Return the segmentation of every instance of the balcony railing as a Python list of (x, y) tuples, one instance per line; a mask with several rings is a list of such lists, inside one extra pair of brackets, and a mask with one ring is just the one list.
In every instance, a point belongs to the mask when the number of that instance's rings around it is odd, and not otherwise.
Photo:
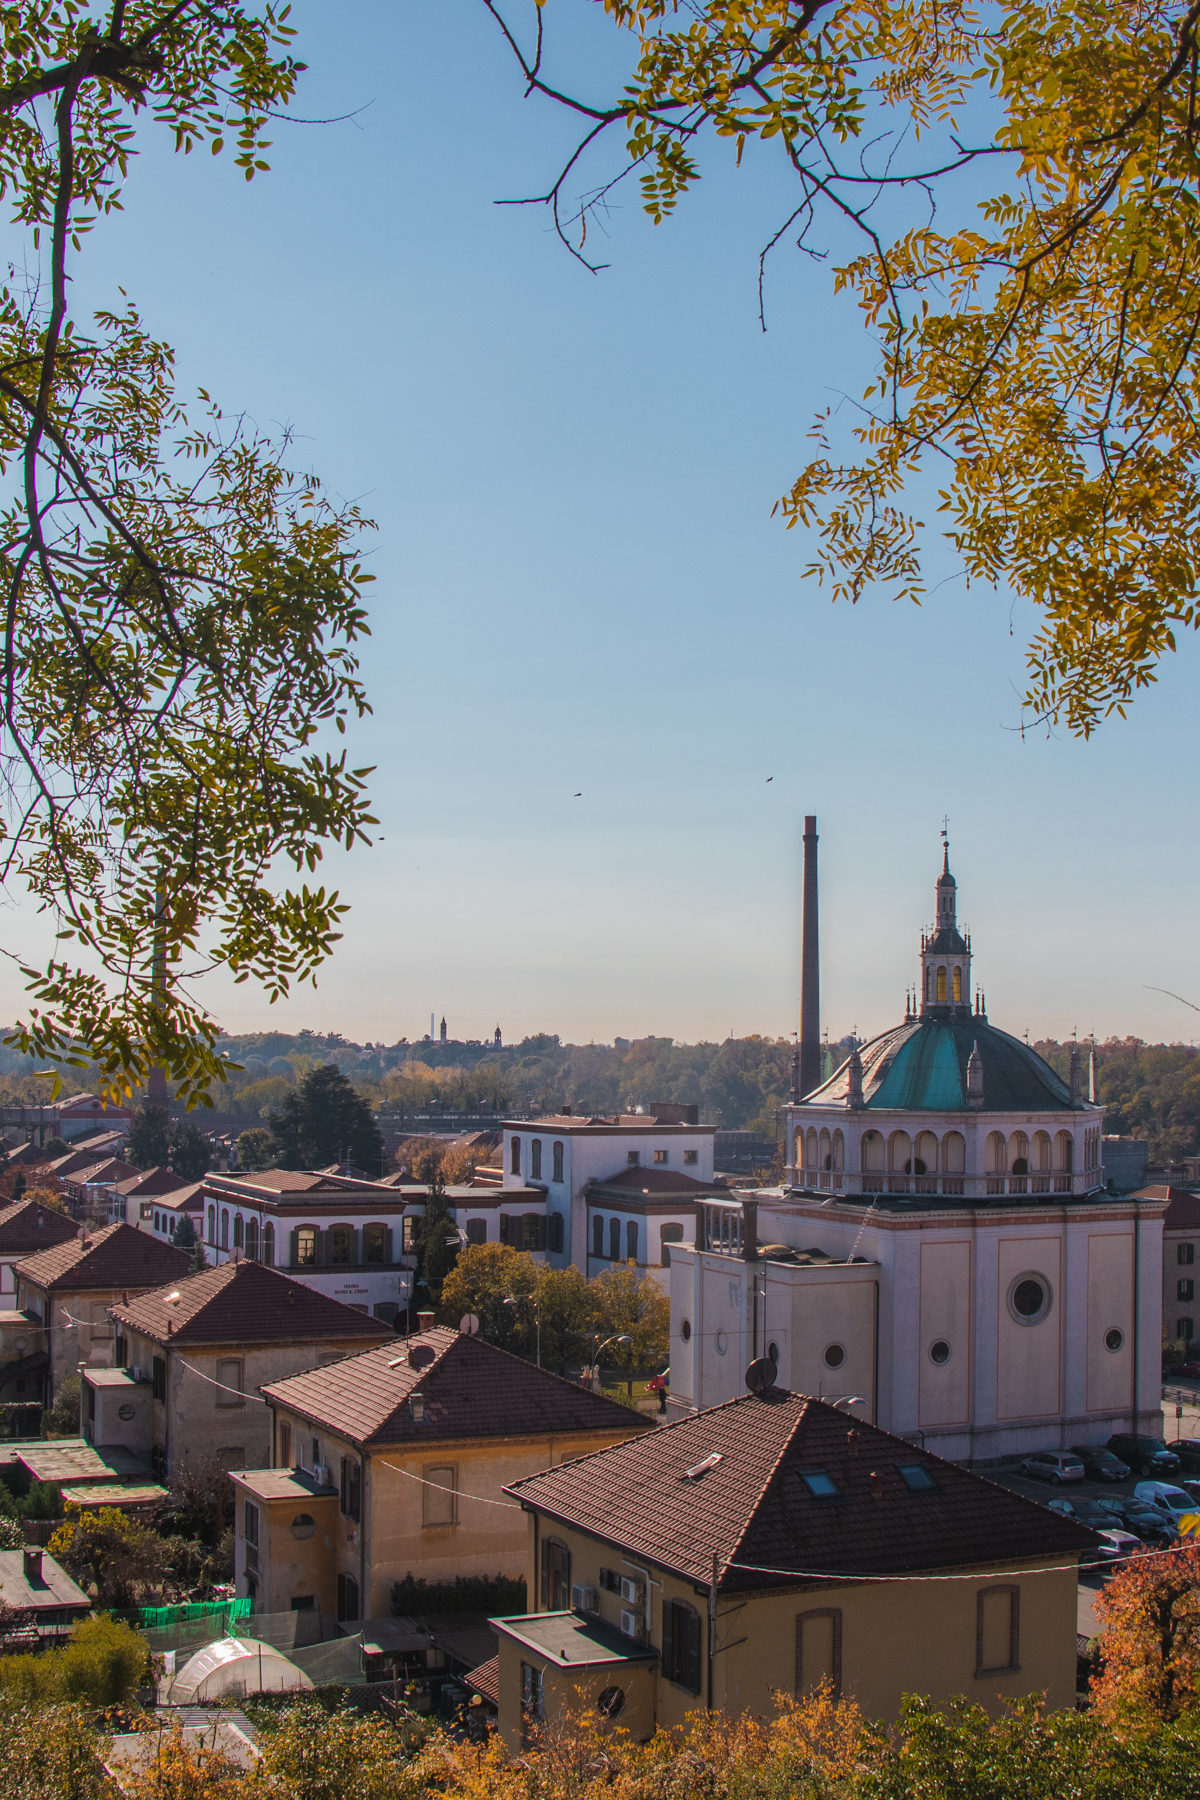
[(850, 1195), (963, 1198), (970, 1199), (1030, 1198), (1046, 1195), (1082, 1196), (1103, 1188), (1102, 1170), (1023, 1175), (993, 1174), (936, 1174), (910, 1175), (888, 1172), (818, 1171), (789, 1167), (784, 1175), (788, 1184), (799, 1189)]

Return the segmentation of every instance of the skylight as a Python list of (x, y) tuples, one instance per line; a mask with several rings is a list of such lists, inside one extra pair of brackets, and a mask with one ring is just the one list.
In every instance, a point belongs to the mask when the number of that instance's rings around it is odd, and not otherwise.
[(723, 1459), (721, 1453), (713, 1453), (684, 1472), (682, 1479), (687, 1480), (696, 1480), (717, 1466)]
[(936, 1484), (925, 1467), (919, 1464), (897, 1465), (897, 1471), (911, 1491), (932, 1491)]
[(833, 1480), (826, 1471), (820, 1469), (800, 1470), (801, 1478), (808, 1488), (811, 1495), (816, 1498), (832, 1498), (841, 1497), (840, 1491)]

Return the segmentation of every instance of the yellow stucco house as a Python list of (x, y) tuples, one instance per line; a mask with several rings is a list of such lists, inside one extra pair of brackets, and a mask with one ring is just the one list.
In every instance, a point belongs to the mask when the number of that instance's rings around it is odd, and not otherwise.
[(679, 1421), (636, 1440), (509, 1485), (528, 1513), (527, 1582), (536, 1609), (526, 1616), (497, 1619), (499, 1668), (476, 1671), (476, 1686), (498, 1693), (500, 1731), (512, 1749), (521, 1747), (530, 1720), (550, 1718), (575, 1704), (597, 1707), (641, 1740), (699, 1708), (770, 1713), (780, 1692), (801, 1698), (827, 1678), (874, 1718), (893, 1719), (906, 1692), (929, 1694), (938, 1705), (961, 1693), (997, 1713), (1005, 1699), (1043, 1690), (1053, 1708), (1075, 1703), (1077, 1562), (1096, 1542), (1079, 1524), (813, 1399), (772, 1387)]
[(392, 1584), (411, 1573), (432, 1583), (462, 1576), (524, 1575), (527, 1529), (520, 1503), (506, 1496), (506, 1486), (533, 1473), (645, 1434), (650, 1423), (637, 1413), (470, 1336), (438, 1326), (338, 1363), (263, 1385), (273, 1415), (271, 1468), (237, 1472), (236, 1577), (238, 1595), (250, 1594), (265, 1612), (316, 1609), (345, 1621), (388, 1616)]

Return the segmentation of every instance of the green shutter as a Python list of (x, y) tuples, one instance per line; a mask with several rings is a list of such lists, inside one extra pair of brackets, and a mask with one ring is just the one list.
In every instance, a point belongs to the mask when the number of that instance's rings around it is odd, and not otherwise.
[(352, 1266), (357, 1266), (362, 1262), (361, 1249), (361, 1237), (360, 1228), (352, 1226), (350, 1230), (350, 1262)]
[(699, 1693), (701, 1684), (700, 1618), (698, 1613), (692, 1609), (685, 1615), (687, 1627), (687, 1651), (686, 1666), (683, 1672), (683, 1683), (692, 1693)]
[(671, 1680), (675, 1680), (675, 1669), (674, 1628), (676, 1608), (673, 1602), (666, 1601), (662, 1609), (662, 1643), (661, 1664), (664, 1677)]
[(391, 1266), (394, 1260), (393, 1249), (393, 1229), (390, 1225), (384, 1228), (384, 1261), (386, 1265)]
[(541, 1545), (541, 1610), (549, 1609), (549, 1540), (543, 1537)]
[(299, 1232), (298, 1228), (291, 1228), (290, 1236), (289, 1267), (295, 1269), (298, 1265), (298, 1240)]
[(326, 1247), (327, 1231), (323, 1228), (316, 1228), (315, 1239), (315, 1266), (322, 1267), (326, 1265)]

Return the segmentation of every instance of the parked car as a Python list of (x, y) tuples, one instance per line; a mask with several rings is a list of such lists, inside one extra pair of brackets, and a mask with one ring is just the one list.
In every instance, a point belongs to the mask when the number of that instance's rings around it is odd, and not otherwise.
[(1175, 1484), (1190, 1496), (1197, 1509), (1200, 1510), (1200, 1480), (1193, 1480), (1181, 1478)]
[(1144, 1476), (1151, 1479), (1177, 1472), (1180, 1466), (1179, 1458), (1168, 1450), (1163, 1440), (1153, 1437), (1128, 1434), (1114, 1434), (1107, 1440), (1107, 1448)]
[(1081, 1523), (1095, 1530), (1103, 1530), (1111, 1527), (1112, 1517), (1104, 1502), (1086, 1497), (1076, 1497), (1070, 1500), (1063, 1498), (1049, 1501), (1049, 1508), (1076, 1519)]
[(1142, 1541), (1130, 1532), (1114, 1525), (1098, 1533), (1099, 1540), (1095, 1555), (1098, 1560), (1111, 1561), (1123, 1560), (1141, 1551), (1144, 1547)]
[(1173, 1542), (1176, 1534), (1173, 1522), (1169, 1523), (1160, 1512), (1131, 1497), (1115, 1496), (1104, 1500), (1103, 1504), (1118, 1522), (1145, 1542), (1158, 1546), (1164, 1546)]
[(1110, 1482), (1124, 1480), (1131, 1472), (1130, 1467), (1105, 1447), (1092, 1445), (1071, 1446), (1072, 1452), (1080, 1458), (1087, 1474), (1091, 1479)]
[(1027, 1476), (1056, 1483), (1082, 1481), (1085, 1477), (1084, 1465), (1078, 1456), (1068, 1451), (1050, 1452), (1034, 1452), (1020, 1463), (1020, 1474)]
[(1177, 1456), (1182, 1467), (1186, 1470), (1200, 1471), (1200, 1438), (1174, 1440), (1168, 1447), (1171, 1452)]
[(1177, 1524), (1178, 1519), (1196, 1511), (1195, 1503), (1191, 1496), (1176, 1484), (1154, 1481), (1137, 1483), (1132, 1497), (1159, 1512), (1173, 1524)]

